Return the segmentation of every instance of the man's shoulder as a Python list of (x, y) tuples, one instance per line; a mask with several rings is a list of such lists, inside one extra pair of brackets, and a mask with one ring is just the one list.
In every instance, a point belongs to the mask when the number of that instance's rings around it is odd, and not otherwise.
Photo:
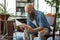
[(38, 10), (35, 10), (35, 13), (38, 14), (43, 14), (43, 12)]
[(40, 15), (41, 16), (45, 14), (41, 11), (37, 10), (35, 10), (35, 13), (36, 15)]

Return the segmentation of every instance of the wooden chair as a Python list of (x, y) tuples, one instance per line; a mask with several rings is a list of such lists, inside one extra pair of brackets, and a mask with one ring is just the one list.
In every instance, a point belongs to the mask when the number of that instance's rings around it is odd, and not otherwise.
[(49, 24), (51, 29), (52, 29), (52, 31), (49, 35), (45, 35), (44, 38), (44, 40), (47, 40), (47, 38), (52, 37), (53, 37), (53, 40), (55, 40), (55, 33), (56, 21), (56, 15), (48, 14), (45, 15), (45, 16)]
[(52, 37), (53, 37), (53, 40), (55, 40), (55, 33), (56, 21), (56, 15), (48, 14), (45, 15), (48, 22), (51, 28), (53, 28), (51, 33), (48, 35), (44, 36), (44, 40), (47, 40), (47, 38)]
[(10, 40), (13, 40), (13, 36), (14, 30), (14, 22), (16, 21), (12, 20), (7, 20), (6, 23), (6, 31), (7, 35), (8, 36), (4, 37)]
[(45, 35), (44, 38), (44, 40), (47, 40), (47, 38), (52, 37), (53, 37), (53, 40), (55, 40), (55, 33), (56, 21), (56, 15), (48, 14), (45, 15), (45, 16), (49, 24), (52, 31), (51, 31), (49, 35)]
[[(45, 15), (45, 16), (51, 28), (53, 28), (51, 33), (49, 35), (45, 35), (44, 38), (44, 40), (47, 40), (47, 38), (52, 37), (53, 37), (53, 40), (55, 40), (55, 33), (56, 21), (56, 15), (48, 14)], [(35, 39), (31, 37), (33, 39), (31, 40)], [(36, 37), (35, 35), (34, 37)], [(31, 33), (31, 35), (32, 35), (32, 34)]]
[(9, 40), (13, 40), (13, 38), (14, 26), (13, 22), (16, 22), (12, 20), (2, 20), (4, 21), (0, 21), (0, 27), (4, 27), (3, 30), (2, 36), (3, 35), (1, 38), (1, 39), (8, 38)]
[(8, 36), (13, 36), (14, 28), (14, 24), (12, 23), (16, 21), (7, 21), (7, 24)]
[(13, 36), (14, 30), (14, 25), (15, 21), (14, 20), (11, 20), (7, 21), (7, 33), (8, 33), (7, 37), (9, 40), (13, 40)]

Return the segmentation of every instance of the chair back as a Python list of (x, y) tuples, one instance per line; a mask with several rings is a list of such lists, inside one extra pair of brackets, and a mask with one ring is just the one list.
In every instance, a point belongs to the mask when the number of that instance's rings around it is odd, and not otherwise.
[(49, 24), (49, 25), (53, 27), (53, 34), (55, 34), (55, 30), (56, 24), (56, 15), (48, 14), (45, 15), (47, 20)]

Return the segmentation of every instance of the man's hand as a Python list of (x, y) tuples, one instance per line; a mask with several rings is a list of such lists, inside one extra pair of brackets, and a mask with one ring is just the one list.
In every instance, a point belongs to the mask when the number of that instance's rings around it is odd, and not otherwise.
[(44, 28), (43, 30), (39, 31), (41, 35), (47, 32)]
[(19, 26), (19, 28), (22, 32), (23, 31), (25, 30), (23, 26)]
[(33, 29), (35, 31), (40, 31), (44, 29), (43, 27), (38, 27)]
[(19, 25), (20, 30), (24, 31), (25, 30), (29, 30), (27, 31), (31, 32), (33, 31), (32, 27), (25, 24), (23, 25)]
[(29, 31), (29, 32), (33, 32), (33, 28), (31, 26), (27, 26), (26, 24), (25, 29)]
[(25, 29), (26, 24), (21, 24), (23, 25), (19, 25), (19, 29), (22, 31), (26, 30)]

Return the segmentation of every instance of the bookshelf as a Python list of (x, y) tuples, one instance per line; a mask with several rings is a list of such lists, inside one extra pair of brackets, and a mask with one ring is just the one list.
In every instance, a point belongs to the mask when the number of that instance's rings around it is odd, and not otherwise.
[(26, 23), (26, 17), (27, 15), (24, 8), (27, 3), (31, 3), (33, 1), (31, 0), (16, 0), (16, 16), (20, 17), (21, 18), (17, 18), (17, 20), (23, 23)]
[(16, 0), (16, 15), (19, 16), (26, 16), (26, 14), (24, 9), (25, 5), (29, 2), (26, 0)]
[(27, 3), (31, 3), (33, 1), (31, 0), (16, 0), (16, 15), (19, 16), (26, 16), (27, 15), (24, 9), (24, 8)]

